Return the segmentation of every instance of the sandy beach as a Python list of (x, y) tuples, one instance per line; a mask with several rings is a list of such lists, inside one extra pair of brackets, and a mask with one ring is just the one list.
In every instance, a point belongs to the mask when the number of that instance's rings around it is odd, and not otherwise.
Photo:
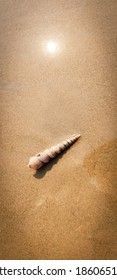
[[(0, 152), (1, 156), (0, 167), (1, 172), (0, 203), (0, 259), (10, 260), (25, 259), (29, 260), (34, 259), (64, 259), (69, 260), (82, 259), (117, 259), (117, 174), (116, 170), (117, 160), (117, 119), (116, 108), (117, 104), (116, 85), (116, 15), (117, 1), (111, 0), (94, 1), (88, 0), (49, 1), (43, 0), (0, 0), (1, 17), (0, 21), (1, 31), (0, 43), (1, 47), (0, 56), (1, 73), (0, 94), (1, 139)], [(68, 138), (74, 133), (80, 133), (81, 137), (76, 143), (61, 155), (53, 160), (38, 171), (30, 170), (27, 166), (30, 157)], [(48, 48), (48, 42), (54, 42), (56, 49)]]

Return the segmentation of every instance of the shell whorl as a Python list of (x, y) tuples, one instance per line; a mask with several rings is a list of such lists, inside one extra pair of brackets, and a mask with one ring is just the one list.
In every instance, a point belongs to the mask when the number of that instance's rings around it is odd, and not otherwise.
[(47, 149), (44, 151), (37, 154), (37, 155), (30, 158), (28, 166), (31, 168), (36, 170), (41, 168), (44, 164), (49, 162), (52, 158), (54, 158), (64, 150), (73, 144), (80, 136), (81, 135), (77, 135), (75, 134), (73, 135), (68, 139), (56, 145), (51, 147), (52, 148)]

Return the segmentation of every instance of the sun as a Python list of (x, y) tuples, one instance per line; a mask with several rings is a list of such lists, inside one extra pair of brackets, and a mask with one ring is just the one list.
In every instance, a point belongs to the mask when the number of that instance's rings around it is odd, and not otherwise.
[(50, 53), (55, 53), (57, 50), (57, 43), (53, 41), (49, 41), (47, 44), (47, 51)]

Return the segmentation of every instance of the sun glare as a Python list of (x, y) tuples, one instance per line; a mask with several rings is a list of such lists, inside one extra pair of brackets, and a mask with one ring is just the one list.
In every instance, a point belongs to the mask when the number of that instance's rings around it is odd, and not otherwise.
[(47, 51), (50, 53), (55, 53), (57, 50), (57, 44), (53, 41), (49, 41), (47, 44)]

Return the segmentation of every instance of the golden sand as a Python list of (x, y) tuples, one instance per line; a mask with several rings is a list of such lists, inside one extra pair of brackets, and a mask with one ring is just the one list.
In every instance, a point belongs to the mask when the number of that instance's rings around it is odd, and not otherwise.
[[(19, 1), (0, 1), (1, 11), (1, 56), (0, 60), (1, 70), (1, 95), (0, 99), (1, 105), (1, 163), (0, 212), (0, 259), (117, 259), (117, 244), (117, 211), (116, 158), (117, 151), (116, 134), (116, 104), (115, 47), (116, 27), (116, 1), (95, 1), (81, 0), (57, 1), (35, 0)], [(72, 147), (38, 171), (32, 171), (27, 168), (29, 157), (64, 140), (73, 133), (80, 133), (81, 137)], [(58, 47), (54, 53), (49, 53), (46, 47), (51, 40), (55, 41)]]

